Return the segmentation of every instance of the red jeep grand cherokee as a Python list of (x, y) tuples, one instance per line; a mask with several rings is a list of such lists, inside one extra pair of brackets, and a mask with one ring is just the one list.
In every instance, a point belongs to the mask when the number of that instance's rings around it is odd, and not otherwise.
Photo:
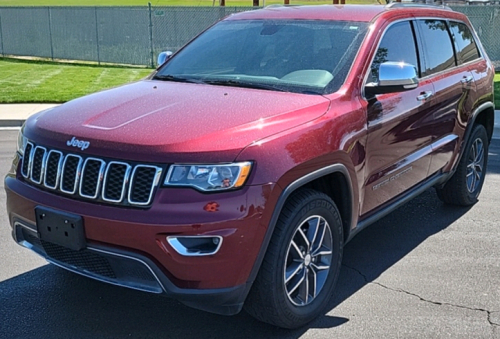
[(494, 116), (492, 66), (466, 16), (446, 8), (422, 6), (391, 5), (387, 6), (340, 6), (272, 7), (234, 15), (214, 25), (164, 62), (148, 79), (74, 100), (29, 118), (20, 133), (18, 150), (6, 180), (7, 208), (15, 240), (58, 266), (108, 283), (170, 296), (192, 307), (226, 315), (238, 313), (243, 307), (257, 319), (287, 328), (300, 327), (322, 312), (332, 295), (341, 265), (344, 244), (362, 229), (430, 187), (435, 187), (443, 202), (467, 206), (476, 202), (484, 181)]

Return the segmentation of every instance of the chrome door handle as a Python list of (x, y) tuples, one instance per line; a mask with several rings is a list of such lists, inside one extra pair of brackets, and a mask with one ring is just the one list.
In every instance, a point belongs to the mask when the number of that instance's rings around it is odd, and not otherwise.
[(417, 100), (422, 101), (423, 101), (431, 97), (433, 93), (432, 91), (424, 91), (426, 92), (422, 92), (418, 97), (417, 95)]
[(465, 76), (462, 80), (461, 78), (461, 83), (463, 84), (467, 84), (471, 82), (472, 82), (473, 78), (473, 76), (469, 75), (470, 76)]

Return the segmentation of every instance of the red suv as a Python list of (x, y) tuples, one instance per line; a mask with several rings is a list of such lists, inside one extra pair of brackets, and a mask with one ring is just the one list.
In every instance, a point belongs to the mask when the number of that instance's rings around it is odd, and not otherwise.
[(87, 96), (28, 118), (20, 133), (17, 153), (5, 181), (7, 209), (15, 241), (65, 269), (112, 284), (170, 296), (196, 308), (227, 315), (238, 313), (243, 307), (256, 318), (286, 328), (300, 327), (322, 312), (330, 299), (341, 267), (343, 247), (359, 231), (422, 192), (434, 186), (443, 202), (461, 205), (475, 204), (483, 184), (494, 118), (492, 66), (467, 17), (447, 8), (398, 4), (386, 6), (329, 6), (273, 7), (232, 15), (208, 29), (164, 62), (148, 79)]

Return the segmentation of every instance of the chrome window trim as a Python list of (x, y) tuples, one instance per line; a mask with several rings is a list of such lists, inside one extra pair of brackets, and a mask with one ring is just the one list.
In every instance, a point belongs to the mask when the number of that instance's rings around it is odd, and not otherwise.
[[(78, 192), (81, 197), (92, 199), (96, 199), (98, 197), (100, 188), (104, 177), (104, 171), (106, 167), (106, 164), (104, 160), (92, 157), (89, 157), (85, 159), (85, 160), (82, 167), (81, 179), (79, 183), (79, 192)], [(96, 186), (95, 193), (93, 196), (87, 195), (82, 192), (83, 180), (88, 161), (95, 161), (100, 162), (101, 165), (100, 165), (98, 177)]]
[(57, 171), (56, 175), (55, 186), (51, 186), (47, 184), (46, 179), (47, 175), (44, 175), (43, 185), (48, 188), (54, 190), (57, 188), (60, 178), (61, 177), (63, 160), (65, 158), (62, 152), (55, 150), (50, 150), (47, 155), (45, 162), (45, 168), (47, 168), (47, 165), (52, 153), (59, 154), (60, 156), (59, 161), (58, 159)]
[[(422, 16), (420, 16), (399, 19), (392, 22), (383, 30), (375, 48), (375, 52), (367, 64), (368, 68), (363, 78), (361, 86), (361, 97), (365, 100), (367, 100), (365, 93), (365, 87), (368, 81), (368, 78), (371, 72), (371, 66), (376, 55), (376, 52), (380, 46), (380, 44), (389, 28), (397, 23), (405, 21), (414, 22), (418, 20), (439, 20), (447, 22), (452, 21), (465, 24), (472, 33), (475, 42), (480, 52), (480, 58), (467, 62), (477, 62), (478, 60), (485, 59), (484, 47), (482, 45), (473, 26), (462, 20), (453, 18)], [(463, 66), (466, 63), (464, 63), (445, 70), (421, 77), (419, 80), (424, 81)], [(420, 52), (419, 47), (419, 32), (417, 26), (414, 27), (415, 33), (415, 38), (417, 57)], [(450, 38), (451, 43), (455, 49), (455, 42)], [(457, 52), (454, 49), (455, 57)], [(420, 65), (416, 65), (414, 66), (420, 67)], [(419, 73), (423, 73), (421, 69)]]
[[(30, 169), (31, 167), (30, 179), (32, 182), (40, 185), (42, 182), (44, 177), (45, 163), (47, 155), (47, 149), (41, 146), (37, 146), (30, 152), (34, 155), (32, 157), (30, 153)], [(32, 167), (34, 166), (33, 161), (36, 154), (39, 149), (43, 151), (43, 157), (42, 155), (40, 174), (39, 180), (35, 180), (33, 176), (33, 169)]]
[[(62, 167), (62, 171), (60, 189), (61, 192), (69, 194), (73, 194), (72, 195), (76, 193), (79, 182), (80, 175), (81, 173), (82, 161), (82, 157), (78, 156), (79, 155), (68, 153), (65, 157)], [(74, 157), (78, 158), (78, 163), (75, 175), (75, 179), (72, 191), (68, 191), (64, 189), (63, 185), (65, 172), (64, 169), (66, 165), (66, 163), (70, 157)]]
[[(142, 206), (149, 205), (152, 199), (154, 189), (159, 183), (162, 171), (162, 168), (156, 166), (148, 165), (138, 165), (136, 166), (135, 166), (132, 172), (131, 177), (130, 184), (128, 188), (128, 202), (131, 204)], [(131, 197), (132, 193), (133, 183), (135, 177), (135, 173), (138, 168), (141, 168), (139, 167), (146, 168), (152, 168), (156, 170), (155, 177), (149, 191), (149, 194), (147, 202), (139, 202), (133, 201)]]
[[(127, 163), (116, 161), (110, 161), (107, 166), (104, 176), (104, 180), (102, 190), (102, 199), (107, 202), (120, 203), (123, 201), (125, 194), (125, 190), (129, 181), (130, 173), (132, 166)], [(105, 193), (105, 189), (107, 181), (109, 176), (108, 175), (109, 170), (113, 164), (123, 165), (127, 167), (125, 172), (123, 181), (122, 186), (120, 199), (117, 200), (113, 199), (106, 198)]]

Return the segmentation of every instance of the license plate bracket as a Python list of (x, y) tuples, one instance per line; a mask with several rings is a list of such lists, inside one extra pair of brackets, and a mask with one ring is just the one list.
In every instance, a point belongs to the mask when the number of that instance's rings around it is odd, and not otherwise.
[(77, 251), (85, 248), (86, 246), (85, 232), (84, 231), (83, 220), (81, 216), (54, 210), (48, 208), (37, 206), (35, 208), (36, 222), (39, 238), (44, 241), (52, 243)]

